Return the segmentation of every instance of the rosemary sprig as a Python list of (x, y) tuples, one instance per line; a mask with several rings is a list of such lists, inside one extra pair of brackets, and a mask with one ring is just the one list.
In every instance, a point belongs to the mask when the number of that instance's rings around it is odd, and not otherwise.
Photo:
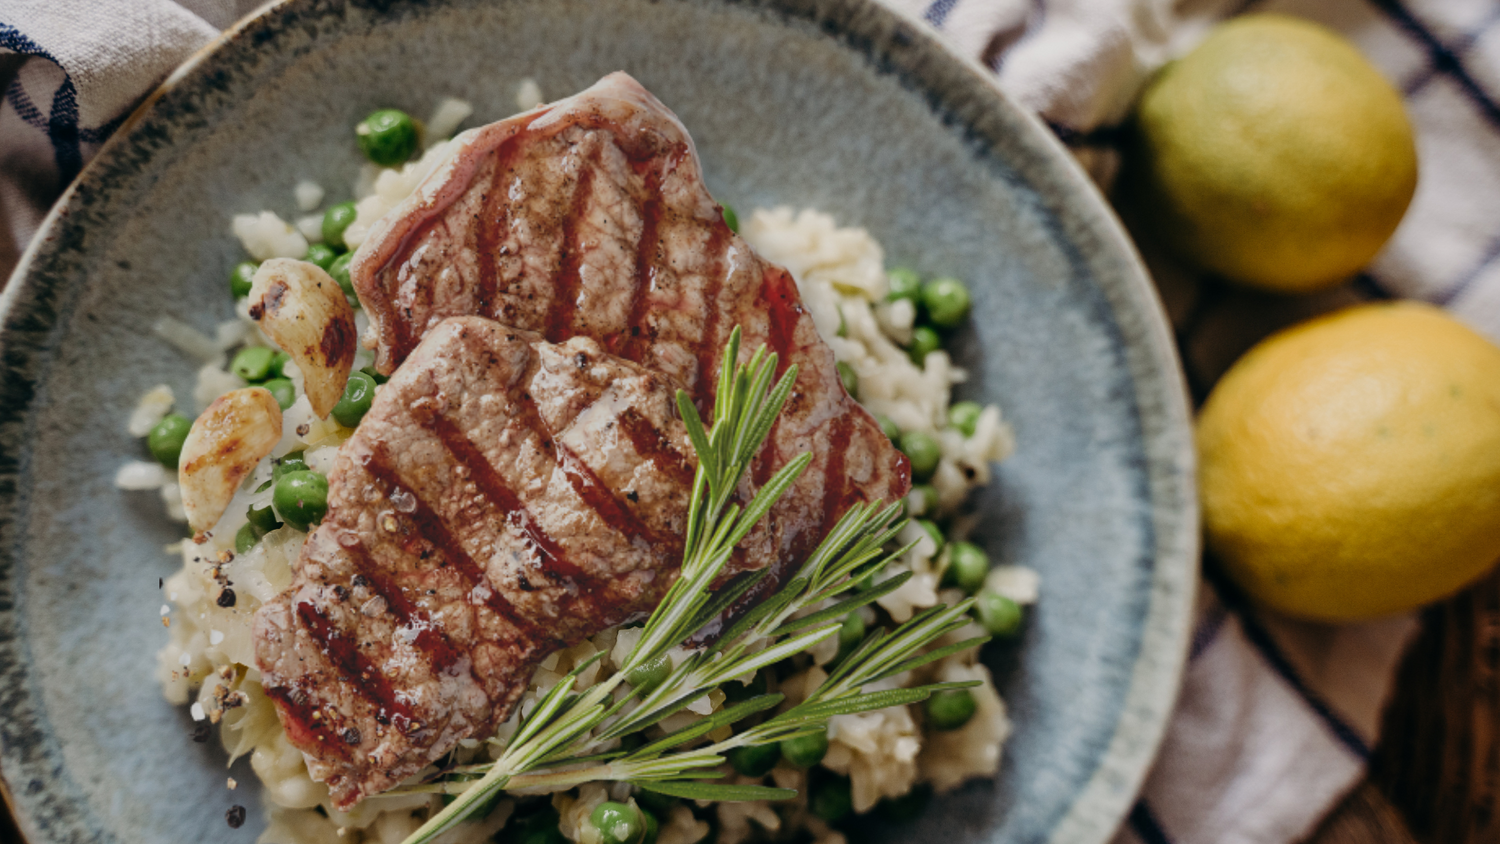
[(822, 730), (832, 716), (918, 702), (943, 689), (971, 686), (977, 683), (946, 683), (864, 692), (862, 688), (983, 642), (983, 637), (925, 652), (928, 645), (966, 623), (970, 601), (928, 609), (890, 633), (877, 629), (869, 634), (805, 700), (724, 740), (693, 747), (712, 732), (784, 703), (782, 694), (760, 694), (631, 751), (604, 749), (619, 739), (658, 724), (729, 680), (747, 676), (835, 636), (846, 614), (899, 588), (909, 573), (815, 611), (806, 611), (849, 590), (854, 582), (878, 571), (906, 549), (886, 550), (901, 528), (900, 505), (857, 505), (847, 512), (785, 587), (760, 603), (710, 645), (684, 658), (657, 686), (615, 698), (615, 691), (633, 670), (657, 661), (713, 621), (764, 574), (744, 577), (717, 593), (709, 591), (735, 549), (808, 465), (812, 455), (802, 454), (778, 471), (743, 509), (731, 501), (747, 467), (759, 450), (791, 392), (798, 368), (791, 366), (772, 386), (779, 359), (761, 346), (746, 365), (738, 365), (741, 335), (737, 327), (725, 348), (711, 422), (705, 427), (689, 397), (679, 390), (677, 404), (699, 461), (690, 501), (681, 574), (645, 624), (640, 639), (617, 672), (578, 692), (575, 681), (602, 653), (576, 667), (541, 698), (492, 763), (449, 769), (440, 779), (399, 790), (455, 794), (458, 798), (429, 820), (404, 844), (424, 844), (483, 810), (503, 789), (566, 787), (593, 781), (629, 781), (644, 789), (691, 799), (734, 800), (788, 799), (796, 793), (787, 789), (714, 783), (729, 749), (772, 743)]

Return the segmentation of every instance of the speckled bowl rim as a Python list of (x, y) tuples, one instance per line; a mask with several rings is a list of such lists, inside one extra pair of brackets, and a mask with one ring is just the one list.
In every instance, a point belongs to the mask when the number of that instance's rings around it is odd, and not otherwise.
[[(1114, 263), (1114, 273), (1100, 272), (1098, 282), (1120, 324), (1146, 454), (1155, 542), (1148, 613), (1127, 695), (1114, 733), (1095, 771), (1048, 838), (1057, 844), (1103, 844), (1114, 834), (1142, 787), (1175, 705), (1187, 658), (1198, 579), (1200, 531), (1190, 407), (1181, 365), (1163, 308), (1136, 249), (1102, 195), (1069, 152), (1037, 116), (1013, 102), (986, 67), (957, 53), (934, 28), (878, 0), (719, 0), (730, 5), (754, 5), (788, 17), (815, 20), (825, 32), (925, 93), (935, 112), (955, 116), (979, 100), (1004, 121), (1030, 160), (1021, 168), (1033, 177), (1040, 171), (1050, 192), (1037, 191), (1071, 236), (1086, 232)], [(79, 195), (104, 186), (106, 163), (128, 148), (139, 126), (158, 101), (179, 86), (209, 78), (217, 52), (310, 0), (270, 0), (192, 55), (136, 108), (60, 197), (25, 250), (0, 296), (0, 393), (11, 396), (13, 382), (52, 354), (45, 340), (55, 326), (56, 303), (48, 301), (45, 281), (32, 277), (31, 266), (45, 250), (59, 248), (57, 234)], [(25, 465), (15, 450), (22, 441), (32, 402), (0, 409), (0, 539), (13, 540)], [(4, 770), (0, 768), (0, 795), (26, 839), (29, 822)], [(15, 612), (8, 578), (0, 577), (0, 610)], [(12, 558), (4, 548), (0, 544), (0, 564)]]

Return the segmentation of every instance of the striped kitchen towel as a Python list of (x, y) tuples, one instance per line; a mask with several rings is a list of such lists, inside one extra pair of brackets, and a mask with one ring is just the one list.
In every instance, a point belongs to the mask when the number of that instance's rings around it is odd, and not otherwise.
[[(1369, 298), (1414, 297), (1443, 305), (1500, 340), (1500, 8), (1488, 0), (1293, 0), (1259, 3), (1242, 0), (885, 0), (942, 32), (961, 51), (995, 70), (1003, 87), (1044, 119), (1106, 188), (1114, 171), (1117, 130), (1145, 79), (1165, 61), (1191, 48), (1217, 20), (1249, 11), (1283, 11), (1316, 19), (1351, 36), (1404, 92), (1417, 133), (1423, 175), (1408, 217), (1384, 252), (1349, 285), (1314, 297), (1284, 300), (1204, 280), (1145, 249), (1180, 341), (1191, 387), (1198, 401), (1239, 354), (1270, 331), (1330, 308)], [(1297, 623), (1250, 610), (1230, 586), (1211, 582), (1203, 593), (1185, 686), (1159, 760), (1118, 841), (1283, 844), (1303, 838), (1364, 771), (1395, 665), (1416, 624), (1410, 616), (1342, 629)], [(8, 0), (0, 9), (0, 274), (4, 279), (50, 203), (134, 103), (183, 59), (260, 0), (132, 0), (131, 4), (67, 0)]]

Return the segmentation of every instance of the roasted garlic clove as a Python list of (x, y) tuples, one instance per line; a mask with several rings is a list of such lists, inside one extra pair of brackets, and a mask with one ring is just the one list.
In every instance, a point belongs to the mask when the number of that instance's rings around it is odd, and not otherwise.
[(317, 265), (299, 260), (278, 258), (264, 261), (255, 274), (249, 296), (250, 304), (249, 315), (266, 335), (292, 359), (304, 377), (304, 387), (312, 408), (319, 418), (326, 418), (343, 394), (356, 352), (357, 334), (353, 311), (339, 284)]
[(184, 442), (179, 459), (179, 481), (184, 509), (196, 541), (203, 541), (205, 532), (218, 522), (243, 480), (280, 440), (282, 432), (282, 413), (274, 396), (262, 387), (250, 387), (229, 392), (215, 400), (194, 422)]

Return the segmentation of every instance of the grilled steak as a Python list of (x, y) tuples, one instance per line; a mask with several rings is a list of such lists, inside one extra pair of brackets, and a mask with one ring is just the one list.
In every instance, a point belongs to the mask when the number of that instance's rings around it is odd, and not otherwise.
[(797, 387), (739, 492), (746, 498), (795, 455), (810, 451), (814, 462), (740, 548), (730, 572), (774, 567), (760, 588), (771, 589), (800, 563), (832, 524), (855, 502), (898, 499), (909, 490), (909, 464), (846, 391), (788, 273), (762, 260), (728, 228), (705, 187), (691, 141), (675, 117), (631, 78), (617, 73), (572, 99), (460, 135), (455, 157), (376, 227), (354, 259), (350, 274), (368, 315), (379, 369), (394, 375), (339, 456), (330, 480), (328, 516), (307, 542), (292, 587), (257, 617), (257, 660), (289, 736), (341, 808), (386, 789), (450, 750), (460, 738), (483, 735), (506, 717), (544, 654), (654, 607), (676, 576), (694, 459), (672, 405), (675, 389), (686, 389), (705, 412), (712, 403), (720, 354), (735, 324), (745, 331), (745, 356), (762, 342), (800, 370)]
[(479, 317), (449, 319), (432, 330), (379, 395), (353, 437), (341, 449), (329, 478), (329, 514), (308, 539), (290, 588), (258, 612), (255, 630), (257, 662), (291, 742), (306, 754), (313, 777), (327, 782), (340, 808), (392, 786), (453, 748), (460, 738), (489, 734), (525, 690), (535, 663), (551, 651), (653, 609), (677, 575), (695, 457), (673, 405), (674, 391), (659, 374), (603, 353), (597, 342), (582, 336), (557, 345)]
[(381, 372), (393, 371), (428, 330), (449, 316), (478, 315), (539, 333), (554, 344), (579, 335), (597, 340), (607, 352), (652, 368), (692, 394), (703, 412), (712, 402), (720, 355), (734, 326), (743, 327), (745, 356), (763, 342), (800, 371), (797, 388), (755, 465), (746, 493), (799, 453), (812, 452), (815, 460), (769, 515), (768, 528), (750, 539), (752, 550), (731, 563), (731, 571), (777, 565), (761, 589), (772, 589), (807, 556), (829, 526), (856, 501), (897, 500), (909, 490), (909, 464), (882, 433), (874, 419), (843, 390), (832, 353), (819, 337), (788, 272), (764, 261), (723, 222), (722, 210), (707, 192), (690, 136), (671, 112), (629, 76), (618, 72), (570, 99), (462, 134), (454, 158), (374, 228), (350, 267), (353, 284), (371, 320), (371, 337)]

